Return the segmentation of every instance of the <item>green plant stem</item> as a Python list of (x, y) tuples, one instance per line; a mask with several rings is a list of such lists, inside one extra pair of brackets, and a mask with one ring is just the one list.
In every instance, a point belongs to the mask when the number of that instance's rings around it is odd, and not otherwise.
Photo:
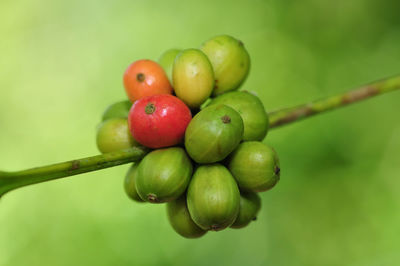
[[(149, 150), (145, 148), (133, 148), (129, 149), (81, 159), (21, 171), (13, 172), (6, 172), (0, 171), (0, 197), (11, 190), (25, 186), (38, 183), (98, 170), (141, 160)], [(270, 113), (270, 127), (273, 128), (287, 124), (318, 114), (341, 107), (388, 92), (400, 89), (400, 75), (394, 77), (375, 82), (354, 90), (299, 106), (278, 110)]]
[(119, 151), (70, 161), (21, 171), (15, 172), (0, 172), (0, 197), (7, 192), (17, 188), (29, 185), (52, 180), (60, 178), (98, 170), (116, 166), (140, 160), (149, 150), (146, 148), (139, 148), (136, 147)]
[(270, 128), (278, 127), (290, 123), (318, 114), (351, 104), (366, 99), (392, 91), (400, 89), (400, 76), (395, 76), (395, 77), (384, 79), (364, 86), (357, 89), (334, 96), (318, 100), (305, 104), (289, 108), (282, 109), (269, 113), (270, 123)]

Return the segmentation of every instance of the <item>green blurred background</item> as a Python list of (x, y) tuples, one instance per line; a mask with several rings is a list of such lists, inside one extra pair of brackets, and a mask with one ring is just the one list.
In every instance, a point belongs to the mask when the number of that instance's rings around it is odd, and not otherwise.
[[(105, 106), (125, 98), (122, 83), (122, 73), (131, 61), (144, 58), (155, 59), (167, 49), (197, 47), (205, 40), (217, 34), (231, 34), (244, 42), (252, 58), (252, 70), (243, 88), (258, 92), (268, 110), (302, 103), (321, 97), (332, 95), (380, 78), (400, 73), (400, 2), (371, 0), (327, 0), (169, 1), (117, 1), (1, 0), (0, 9), (0, 169), (11, 171), (98, 154), (95, 143), (95, 130)], [(28, 187), (7, 194), (0, 202), (0, 266), (96, 265), (400, 265), (400, 93), (396, 92), (269, 132), (266, 141), (274, 146), (280, 155), (282, 170), (281, 182), (271, 191), (261, 194), (263, 207), (257, 221), (241, 231), (229, 229), (218, 233), (211, 232), (199, 240), (184, 240), (171, 229), (166, 218), (164, 205), (135, 204), (125, 196), (122, 185), (127, 165)]]

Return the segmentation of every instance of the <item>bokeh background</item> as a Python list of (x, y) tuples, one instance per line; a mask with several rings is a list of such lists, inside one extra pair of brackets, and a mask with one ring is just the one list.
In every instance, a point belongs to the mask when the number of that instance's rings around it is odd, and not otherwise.
[[(95, 143), (95, 130), (103, 111), (110, 103), (125, 99), (122, 83), (122, 73), (131, 61), (144, 58), (157, 59), (166, 49), (197, 47), (208, 38), (220, 34), (231, 34), (244, 42), (252, 58), (252, 70), (243, 88), (258, 92), (268, 110), (294, 105), (342, 92), (370, 81), (400, 73), (400, 2), (371, 0), (322, 0), (170, 1), (20, 0), (1, 0), (0, 9), (0, 169), (11, 171), (98, 154)], [(7, 194), (0, 201), (0, 266), (95, 265), (359, 265), (400, 265), (400, 92), (396, 92), (271, 131), (265, 141), (275, 147), (280, 156), (282, 169), (281, 181), (274, 189), (261, 195), (263, 207), (256, 222), (241, 230), (230, 229), (217, 233), (212, 232), (197, 240), (184, 240), (171, 229), (166, 218), (164, 205), (135, 204), (125, 196), (122, 185), (127, 165), (28, 187)]]

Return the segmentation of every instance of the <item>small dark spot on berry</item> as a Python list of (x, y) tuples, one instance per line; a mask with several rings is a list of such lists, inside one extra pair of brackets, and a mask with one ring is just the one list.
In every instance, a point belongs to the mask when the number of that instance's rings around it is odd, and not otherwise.
[(280, 173), (280, 167), (276, 166), (275, 167), (274, 171), (276, 175), (279, 175)]
[(142, 82), (145, 80), (145, 75), (142, 73), (138, 73), (136, 77), (137, 81)]
[(211, 226), (210, 230), (213, 231), (217, 231), (221, 228), (220, 227), (219, 225), (211, 225)]
[(156, 108), (154, 104), (152, 103), (148, 103), (145, 108), (145, 113), (148, 114), (153, 114), (156, 110)]
[(157, 203), (158, 202), (157, 197), (156, 195), (152, 194), (148, 194), (147, 197), (148, 201), (153, 203)]
[(227, 124), (231, 122), (231, 118), (227, 115), (225, 115), (221, 117), (221, 119), (223, 123)]

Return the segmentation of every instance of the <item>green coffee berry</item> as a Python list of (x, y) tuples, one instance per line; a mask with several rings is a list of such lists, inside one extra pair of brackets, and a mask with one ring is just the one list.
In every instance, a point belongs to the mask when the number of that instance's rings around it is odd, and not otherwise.
[(223, 166), (219, 164), (211, 164), (209, 165), (202, 165), (197, 168), (189, 185), (187, 193), (187, 204), (191, 217), (196, 224), (204, 230), (209, 230), (218, 231), (230, 226), (235, 220), (239, 211), (240, 192), (236, 183), (230, 172)]
[(176, 57), (173, 68), (173, 85), (176, 96), (180, 98), (187, 105), (192, 109), (197, 108), (209, 98), (214, 88), (214, 73), (210, 62), (205, 54), (201, 51), (197, 49), (188, 49), (183, 51)]
[(167, 213), (168, 219), (171, 225), (176, 232), (182, 236), (186, 238), (198, 238), (202, 236), (208, 232), (202, 229), (194, 223), (190, 216), (187, 206), (186, 199), (186, 195), (182, 195), (181, 197), (173, 201), (171, 201), (166, 204), (167, 208)]
[(249, 72), (250, 66), (250, 57), (242, 42), (228, 35), (220, 35), (222, 36), (217, 36), (205, 42), (200, 48), (208, 57), (213, 67), (216, 81), (213, 95), (218, 95), (228, 91), (237, 90), (246, 78)]
[(168, 148), (155, 150), (146, 155), (139, 164), (136, 180), (136, 188), (139, 195), (143, 200), (153, 203), (161, 203), (171, 201), (176, 199), (184, 193), (191, 179), (193, 169), (192, 164), (184, 149), (179, 147)]
[(268, 190), (275, 186), (280, 178), (280, 170), (278, 157), (274, 149), (268, 145), (261, 142), (250, 141), (241, 143), (233, 153), (228, 157), (228, 168), (236, 180), (241, 190), (246, 191), (259, 192)]
[(244, 128), (243, 141), (251, 141), (255, 140), (260, 141), (264, 139), (267, 133), (269, 125), (269, 120), (268, 116), (260, 99), (256, 96), (251, 93), (243, 91), (231, 92), (225, 93), (213, 99), (209, 105), (224, 104), (232, 108), (238, 112), (241, 116), (244, 124)]
[(124, 183), (124, 187), (125, 191), (128, 196), (128, 197), (137, 202), (144, 202), (140, 197), (137, 192), (135, 183), (135, 179), (137, 174), (138, 163), (134, 163), (130, 168), (127, 173), (125, 179)]
[(176, 57), (181, 51), (180, 49), (169, 49), (162, 54), (158, 60), (158, 62), (164, 70), (171, 84), (172, 84), (172, 74), (174, 61)]
[(114, 103), (107, 107), (103, 114), (102, 118), (102, 122), (103, 121), (113, 118), (127, 118), (132, 104), (129, 100), (125, 100), (127, 101), (122, 101)]
[(240, 198), (240, 206), (238, 215), (235, 221), (231, 226), (231, 228), (242, 228), (248, 225), (251, 221), (255, 220), (259, 211), (261, 207), (261, 200), (259, 196), (255, 193), (251, 192), (242, 192)]
[(101, 153), (106, 153), (128, 148), (141, 145), (135, 141), (130, 132), (128, 127), (128, 123), (126, 118), (112, 118), (105, 121), (100, 124), (97, 130), (97, 135), (96, 139), (98, 148)]
[(227, 157), (239, 144), (243, 135), (243, 121), (239, 113), (230, 107), (223, 105), (214, 105), (205, 108), (198, 113), (191, 121), (188, 126), (185, 133), (185, 148), (192, 159), (198, 163), (211, 163), (220, 161)]

